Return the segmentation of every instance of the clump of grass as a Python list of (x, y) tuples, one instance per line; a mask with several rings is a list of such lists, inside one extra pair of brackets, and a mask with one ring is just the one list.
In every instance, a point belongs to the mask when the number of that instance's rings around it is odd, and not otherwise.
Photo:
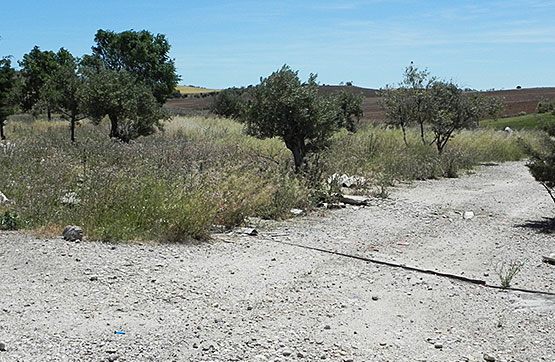
[(20, 222), (20, 218), (16, 211), (7, 210), (2, 214), (0, 214), (0, 230), (16, 230), (19, 228)]
[(525, 263), (517, 260), (513, 260), (509, 262), (501, 262), (496, 265), (495, 271), (500, 279), (501, 286), (504, 288), (509, 288), (511, 285), (513, 279), (521, 270)]

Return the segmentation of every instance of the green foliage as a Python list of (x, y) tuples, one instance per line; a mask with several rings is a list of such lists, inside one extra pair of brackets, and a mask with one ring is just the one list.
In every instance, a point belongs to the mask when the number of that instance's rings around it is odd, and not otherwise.
[(363, 98), (362, 94), (357, 94), (348, 91), (342, 90), (339, 94), (335, 96), (334, 101), (336, 102), (337, 114), (337, 124), (338, 128), (345, 128), (351, 132), (355, 132), (360, 119), (363, 115), (362, 104)]
[(301, 83), (298, 77), (298, 72), (285, 65), (281, 69), (273, 73), (268, 78), (262, 78), (260, 83), (250, 93), (251, 99), (248, 104), (244, 120), (249, 134), (261, 138), (280, 137), (294, 156), (295, 171), (299, 171), (305, 157), (307, 153), (319, 150), (326, 144), (336, 128), (335, 110), (331, 101), (319, 95), (316, 80), (316, 75), (311, 75), (306, 83)]
[(555, 101), (551, 100), (553, 101), (542, 101), (538, 103), (537, 108), (537, 113), (541, 114), (546, 113), (550, 113), (554, 115), (555, 115)]
[[(55, 52), (49, 51), (41, 51), (39, 47), (35, 46), (29, 53), (24, 55), (22, 61), (19, 62), (19, 66), (21, 67), (20, 74), (22, 82), (19, 92), (19, 102), (23, 111), (32, 111), (36, 112), (41, 98), (41, 90), (50, 77), (51, 74), (55, 71), (59, 64), (57, 61)], [(50, 103), (45, 103), (46, 108), (50, 117)]]
[(494, 116), (502, 109), (502, 102), (499, 98), (467, 94), (455, 84), (451, 82), (440, 81), (430, 75), (427, 70), (421, 71), (411, 64), (405, 71), (403, 80), (396, 88), (389, 86), (381, 91), (382, 99), (381, 104), (386, 114), (388, 123), (399, 127), (403, 130), (405, 145), (409, 145), (406, 138), (406, 129), (412, 124), (417, 124), (420, 129), (420, 136), (422, 144), (430, 143), (425, 138), (426, 128), (430, 129), (434, 135), (431, 143), (435, 144), (439, 155), (443, 152), (448, 142), (456, 131), (477, 124), (485, 115)]
[(83, 101), (84, 112), (91, 117), (97, 123), (101, 121), (104, 116), (108, 116), (111, 123), (110, 136), (127, 142), (140, 136), (152, 134), (157, 129), (162, 129), (161, 120), (168, 117), (156, 100), (148, 87), (137, 80), (134, 75), (126, 71), (116, 71), (104, 69), (95, 71), (85, 70), (86, 79), (81, 91), (80, 96)]
[(0, 230), (17, 230), (21, 224), (19, 215), (14, 211), (7, 210), (2, 214), (0, 216)]
[(179, 78), (175, 72), (174, 61), (167, 56), (171, 47), (163, 34), (155, 35), (147, 31), (127, 31), (116, 33), (110, 31), (98, 30), (95, 39), (96, 44), (93, 48), (93, 55), (85, 56), (81, 63), (85, 81), (85, 85), (81, 94), (83, 98), (85, 113), (97, 122), (105, 116), (109, 117), (111, 123), (110, 136), (127, 142), (140, 136), (148, 135), (162, 128), (160, 121), (168, 117), (162, 109), (162, 105), (175, 90)]
[(211, 112), (219, 116), (231, 118), (236, 119), (240, 117), (244, 110), (245, 104), (244, 100), (241, 96), (243, 91), (240, 89), (234, 88), (231, 88), (220, 91), (214, 98), (213, 103), (211, 107)]
[(13, 93), (16, 85), (15, 70), (11, 66), (11, 62), (9, 58), (2, 58), (0, 61), (0, 140), (5, 139), (4, 131), (4, 127), (7, 117), (14, 113), (14, 106)]
[(419, 125), (421, 133), (421, 140), (423, 144), (427, 144), (424, 138), (424, 129), (425, 123), (429, 122), (431, 118), (431, 100), (429, 90), (436, 78), (431, 76), (427, 70), (420, 70), (412, 64), (405, 69), (403, 81), (396, 87), (388, 86), (380, 92), (382, 99), (380, 103), (386, 114), (387, 119), (387, 123), (401, 128), (403, 132), (405, 145), (407, 144), (406, 134), (406, 130), (411, 124), (415, 123)]
[(541, 147), (534, 147), (529, 144), (526, 145), (531, 156), (527, 165), (531, 174), (546, 190), (554, 202), (555, 202), (555, 132), (555, 122), (549, 122), (544, 128), (546, 132)]
[(84, 85), (84, 79), (77, 74), (78, 63), (78, 59), (73, 57), (69, 51), (62, 48), (56, 54), (56, 59), (58, 66), (50, 75), (48, 79), (40, 90), (41, 95), (41, 99), (45, 104), (49, 104), (53, 111), (61, 113), (63, 118), (69, 121), (71, 133), (70, 137), (73, 143), (75, 140), (74, 132), (76, 123), (85, 118), (82, 97), (82, 89)]
[(131, 30), (117, 33), (100, 29), (95, 36), (96, 44), (93, 48), (93, 57), (98, 60), (87, 58), (87, 64), (95, 63), (109, 70), (120, 72), (125, 71), (135, 75), (137, 79), (148, 87), (159, 104), (163, 104), (174, 91), (179, 80), (175, 67), (174, 60), (169, 58), (170, 45), (163, 33), (155, 35), (146, 30), (136, 31)]

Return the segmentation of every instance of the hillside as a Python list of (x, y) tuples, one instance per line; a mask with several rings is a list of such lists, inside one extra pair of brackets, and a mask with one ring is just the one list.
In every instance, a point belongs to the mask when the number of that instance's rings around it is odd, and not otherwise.
[[(488, 96), (496, 96), (505, 98), (505, 108), (500, 116), (512, 116), (517, 115), (522, 112), (531, 113), (535, 113), (538, 102), (544, 100), (555, 99), (555, 87), (547, 88), (533, 88), (479, 92)], [(364, 113), (363, 120), (368, 121), (378, 121), (384, 119), (384, 114), (379, 105), (378, 90), (358, 87), (354, 86), (334, 86), (326, 85), (320, 87), (320, 91), (324, 94), (329, 94), (342, 90), (346, 90), (357, 93), (362, 93), (364, 97), (363, 104), (363, 109)], [(207, 112), (213, 100), (214, 93), (205, 92), (197, 94), (191, 94), (184, 98), (169, 99), (165, 106), (175, 113), (184, 115), (193, 114), (198, 114)]]

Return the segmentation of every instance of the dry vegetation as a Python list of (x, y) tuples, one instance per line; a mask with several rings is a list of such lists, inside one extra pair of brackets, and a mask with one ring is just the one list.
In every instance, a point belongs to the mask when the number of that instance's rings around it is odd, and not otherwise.
[[(468, 169), (480, 162), (516, 160), (525, 156), (516, 136), (492, 130), (464, 131), (457, 135), (444, 154), (438, 155), (434, 147), (422, 145), (416, 133), (409, 133), (409, 145), (405, 147), (399, 130), (367, 125), (355, 134), (344, 131), (336, 133), (328, 150), (308, 160), (308, 165), (300, 175), (294, 175), (290, 153), (279, 139), (259, 140), (244, 134), (242, 125), (229, 119), (196, 117), (177, 117), (165, 125), (165, 132), (141, 138), (128, 144), (106, 139), (106, 126), (96, 127), (86, 123), (77, 130), (77, 144), (70, 144), (66, 122), (26, 121), (19, 119), (8, 124), (10, 140), (0, 145), (0, 188), (13, 202), (0, 211), (15, 211), (20, 217), (20, 226), (29, 229), (40, 229), (57, 233), (67, 224), (82, 225), (88, 238), (107, 240), (144, 239), (173, 240), (203, 239), (208, 236), (212, 225), (236, 226), (251, 216), (276, 219), (288, 217), (291, 208), (311, 208), (331, 196), (325, 181), (333, 172), (365, 176), (368, 181), (361, 192), (369, 192), (376, 187), (388, 187), (397, 181), (456, 176), (460, 169)], [(535, 133), (521, 133), (520, 137), (535, 138)]]

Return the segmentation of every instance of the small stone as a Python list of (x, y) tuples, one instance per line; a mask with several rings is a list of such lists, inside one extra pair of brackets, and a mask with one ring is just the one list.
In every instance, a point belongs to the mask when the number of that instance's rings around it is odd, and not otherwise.
[(473, 218), (475, 217), (474, 212), (470, 211), (465, 211), (463, 215), (463, 219), (468, 220), (472, 219)]
[(330, 330), (331, 328), (331, 326), (329, 325), (325, 325), (324, 328), (324, 330)]
[(92, 276), (88, 279), (91, 281), (97, 281), (98, 280), (98, 276)]
[(120, 357), (117, 355), (111, 355), (108, 357), (108, 361), (111, 362), (113, 362), (117, 360)]
[(373, 301), (375, 301), (379, 300), (379, 297), (377, 295), (373, 295), (372, 298)]
[(0, 341), (0, 351), (5, 352), (3, 351), (7, 351), (6, 344), (4, 342)]
[(304, 358), (304, 354), (301, 352), (297, 352), (297, 358)]
[(282, 352), (282, 355), (287, 357), (291, 355), (292, 353), (292, 352), (289, 348), (285, 348)]
[(483, 359), (486, 361), (492, 362), (496, 361), (495, 357), (492, 356), (488, 354), (484, 354)]
[(386, 346), (388, 344), (384, 341), (382, 341), (378, 343), (380, 344), (378, 345), (382, 346)]
[(439, 343), (435, 343), (434, 346), (436, 349), (441, 349), (443, 348), (443, 344)]
[(300, 209), (296, 209), (294, 208), (290, 210), (290, 213), (296, 216), (301, 215), (305, 212), (304, 211)]

